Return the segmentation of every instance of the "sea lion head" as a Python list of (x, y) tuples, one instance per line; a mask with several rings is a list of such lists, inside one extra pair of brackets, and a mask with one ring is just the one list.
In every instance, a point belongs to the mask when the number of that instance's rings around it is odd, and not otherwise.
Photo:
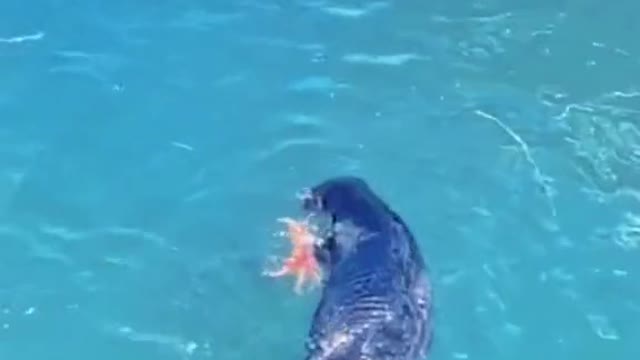
[(305, 191), (303, 198), (303, 207), (315, 220), (322, 240), (317, 246), (317, 257), (320, 262), (335, 264), (355, 249), (359, 242), (364, 239), (363, 235), (371, 234), (377, 231), (381, 231), (385, 225), (385, 221), (381, 216), (386, 215), (385, 206), (376, 196), (366, 182), (360, 178), (351, 176), (344, 176), (328, 179)]

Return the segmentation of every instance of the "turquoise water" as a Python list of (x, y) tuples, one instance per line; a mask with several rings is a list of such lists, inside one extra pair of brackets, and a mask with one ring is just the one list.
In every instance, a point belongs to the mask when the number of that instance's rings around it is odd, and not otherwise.
[(636, 41), (638, 5), (631, 1), (545, 1), (323, 1), (32, 1), (4, 0), (0, 5), (0, 359), (217, 359), (302, 359), (303, 343), (318, 292), (294, 296), (291, 281), (261, 277), (270, 256), (286, 254), (286, 241), (273, 234), (281, 230), (277, 217), (298, 215), (297, 190), (334, 175), (362, 175), (410, 224), (432, 269), (436, 306), (436, 335), (430, 359), (636, 359), (640, 353), (636, 341), (640, 326), (640, 44)]

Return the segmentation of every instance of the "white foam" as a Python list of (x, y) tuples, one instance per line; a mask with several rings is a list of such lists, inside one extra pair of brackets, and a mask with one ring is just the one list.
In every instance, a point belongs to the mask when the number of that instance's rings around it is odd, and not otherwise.
[(379, 9), (381, 9), (389, 6), (388, 2), (373, 2), (361, 7), (355, 7), (333, 6), (329, 6), (321, 7), (321, 9), (324, 13), (335, 16), (347, 18), (359, 18), (370, 14)]
[(46, 35), (42, 32), (38, 32), (33, 34), (27, 35), (22, 35), (13, 37), (5, 38), (0, 38), (0, 43), (20, 43), (28, 41), (35, 41), (40, 40)]
[(349, 86), (345, 84), (339, 83), (335, 81), (329, 77), (321, 76), (310, 76), (297, 81), (290, 85), (290, 89), (297, 91), (322, 90), (330, 90), (342, 88), (348, 88)]
[(343, 59), (346, 62), (352, 63), (369, 64), (379, 65), (396, 66), (403, 65), (409, 61), (418, 60), (424, 60), (428, 58), (412, 53), (404, 53), (385, 55), (376, 55), (361, 53), (352, 53), (344, 56)]
[(617, 331), (611, 327), (607, 318), (601, 315), (589, 314), (587, 317), (595, 333), (601, 338), (607, 340), (613, 340), (611, 341), (619, 340), (619, 336)]
[(172, 145), (175, 147), (188, 151), (194, 151), (194, 147), (184, 143), (175, 141), (172, 141), (171, 144)]
[(640, 247), (640, 216), (631, 213), (627, 213), (625, 218), (625, 222), (618, 226), (617, 231), (617, 235), (614, 241), (622, 248), (626, 250), (634, 250)]

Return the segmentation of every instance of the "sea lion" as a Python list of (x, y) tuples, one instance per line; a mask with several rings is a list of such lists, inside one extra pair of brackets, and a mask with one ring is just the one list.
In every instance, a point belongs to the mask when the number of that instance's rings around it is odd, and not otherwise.
[(327, 221), (314, 247), (314, 253), (323, 274), (321, 297), (313, 316), (306, 343), (306, 360), (411, 360), (424, 359), (430, 347), (432, 336), (432, 292), (425, 262), (414, 237), (406, 224), (383, 200), (378, 197), (362, 178), (346, 176), (328, 179), (309, 189), (303, 199), (303, 209), (314, 216)]

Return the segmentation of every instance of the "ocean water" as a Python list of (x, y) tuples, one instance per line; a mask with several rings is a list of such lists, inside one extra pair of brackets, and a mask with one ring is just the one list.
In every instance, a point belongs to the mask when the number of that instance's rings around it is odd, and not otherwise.
[(639, 5), (633, 1), (346, 1), (329, 0), (141, 1), (3, 0), (0, 4), (0, 360), (62, 359), (179, 360), (302, 359), (303, 342), (319, 292), (295, 296), (291, 279), (271, 279), (260, 276), (270, 257), (286, 254), (287, 241), (273, 234), (281, 230), (277, 217), (299, 215), (296, 191), (334, 175), (361, 175), (410, 225), (431, 268), (435, 302), (435, 341), (428, 359), (604, 359), (631, 360), (640, 357), (637, 335), (640, 331), (640, 83)]

